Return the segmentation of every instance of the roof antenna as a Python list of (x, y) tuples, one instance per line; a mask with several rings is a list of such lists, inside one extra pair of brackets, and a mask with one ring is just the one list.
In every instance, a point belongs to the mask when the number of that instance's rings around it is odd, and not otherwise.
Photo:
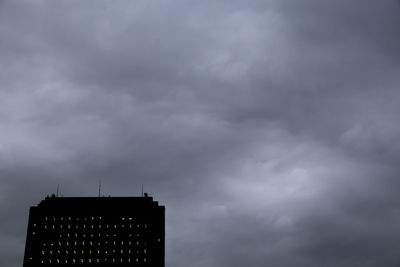
[(101, 180), (99, 180), (99, 186), (98, 197), (100, 197), (101, 193)]
[(59, 183), (57, 186), (56, 197), (58, 197), (59, 193), (59, 185), (60, 187)]
[(143, 183), (142, 186), (142, 190), (141, 195), (143, 198)]

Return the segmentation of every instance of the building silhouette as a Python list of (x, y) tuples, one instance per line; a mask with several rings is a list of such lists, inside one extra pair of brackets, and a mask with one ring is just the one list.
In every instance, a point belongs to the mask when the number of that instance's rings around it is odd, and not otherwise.
[(144, 197), (57, 197), (53, 195), (44, 199), (36, 206), (30, 208), (26, 243), (23, 267), (56, 266), (70, 267), (74, 266), (100, 266), (104, 267), (119, 266), (165, 267), (165, 206), (161, 206), (145, 193)]

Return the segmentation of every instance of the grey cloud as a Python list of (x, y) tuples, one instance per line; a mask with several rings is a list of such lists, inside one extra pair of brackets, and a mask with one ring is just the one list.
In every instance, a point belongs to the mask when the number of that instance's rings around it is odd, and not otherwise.
[(21, 266), (28, 211), (28, 207), (36, 204), (60, 184), (63, 195), (96, 195), (98, 179), (102, 179), (104, 195), (130, 195), (139, 193), (141, 184), (167, 207), (167, 266), (398, 266), (398, 229), (398, 163), (400, 158), (397, 140), (399, 45), (399, 1), (339, 1), (206, 1), (195, 3), (188, 1), (113, 1), (0, 1), (0, 193), (1, 224), (0, 266)]

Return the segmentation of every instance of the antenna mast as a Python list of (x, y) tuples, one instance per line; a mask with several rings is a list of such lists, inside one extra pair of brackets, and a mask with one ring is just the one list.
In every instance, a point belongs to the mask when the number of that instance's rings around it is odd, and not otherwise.
[(98, 197), (102, 196), (101, 195), (101, 180), (99, 180), (99, 186)]
[(142, 190), (141, 195), (143, 198), (143, 183), (142, 186)]
[(59, 185), (60, 187), (59, 183), (57, 186), (56, 197), (58, 197), (59, 193)]

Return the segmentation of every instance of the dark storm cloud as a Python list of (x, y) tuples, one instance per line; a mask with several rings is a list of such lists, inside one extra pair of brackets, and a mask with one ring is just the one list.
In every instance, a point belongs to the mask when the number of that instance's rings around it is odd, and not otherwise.
[(188, 1), (0, 1), (0, 139), (1, 211), (0, 234), (4, 237), (0, 245), (0, 265), (14, 267), (22, 264), (28, 208), (61, 185), (61, 193), (67, 195), (96, 195), (98, 179), (102, 180), (104, 195), (134, 195), (139, 193), (141, 184), (167, 207), (167, 266), (398, 266), (399, 221), (398, 168), (400, 158), (398, 117), (399, 81), (400, 10), (398, 1), (287, 1), (204, 1), (200, 3)]

